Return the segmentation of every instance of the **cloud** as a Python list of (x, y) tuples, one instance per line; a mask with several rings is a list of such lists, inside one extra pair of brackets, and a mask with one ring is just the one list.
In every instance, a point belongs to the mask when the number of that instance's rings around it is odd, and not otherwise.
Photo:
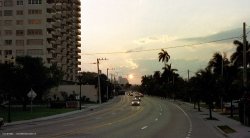
[[(197, 42), (206, 42), (216, 40), (223, 39), (227, 38), (238, 37), (242, 36), (242, 29), (240, 28), (235, 28), (237, 29), (233, 29), (219, 32), (211, 35), (200, 37), (194, 37), (179, 39), (178, 40), (182, 41)], [(230, 41), (230, 42), (233, 40), (227, 40), (229, 41), (221, 41), (221, 43), (229, 42)]]
[(141, 38), (137, 40), (135, 40), (132, 42), (138, 45), (144, 45), (152, 43), (165, 43), (176, 40), (177, 38), (178, 37), (173, 37), (166, 35), (162, 35), (158, 36), (152, 36)]

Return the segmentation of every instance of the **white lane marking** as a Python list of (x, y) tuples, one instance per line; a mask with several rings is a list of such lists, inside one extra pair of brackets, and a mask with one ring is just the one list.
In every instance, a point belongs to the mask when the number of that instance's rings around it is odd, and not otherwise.
[(145, 129), (149, 126), (145, 126), (141, 128), (141, 130)]
[(179, 106), (175, 104), (174, 104), (178, 109), (182, 111), (187, 118), (189, 122), (189, 130), (187, 135), (186, 138), (190, 138), (190, 137), (192, 133), (192, 122), (188, 114)]
[(69, 124), (65, 125), (62, 125), (66, 127), (67, 126), (73, 126), (75, 124)]
[(158, 118), (155, 118), (155, 121), (158, 121)]
[(98, 120), (102, 118), (101, 117), (97, 117), (94, 119)]
[(159, 114), (162, 115), (162, 113)]

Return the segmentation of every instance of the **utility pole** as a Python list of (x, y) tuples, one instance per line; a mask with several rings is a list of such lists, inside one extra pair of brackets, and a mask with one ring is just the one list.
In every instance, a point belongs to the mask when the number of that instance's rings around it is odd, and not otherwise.
[[(246, 43), (247, 45), (246, 39), (247, 35), (246, 37), (246, 25), (244, 21), (243, 26), (243, 80), (244, 94), (248, 93), (247, 92), (246, 87), (247, 89), (247, 68), (246, 53)], [(244, 101), (244, 113), (243, 117), (244, 121), (244, 125), (245, 124), (249, 122), (246, 122), (246, 106)]]
[(189, 69), (188, 71), (188, 83), (189, 81)]
[(97, 65), (98, 79), (98, 96), (99, 104), (101, 104), (101, 93), (100, 80), (100, 76), (99, 63), (100, 60), (108, 60), (105, 58), (97, 58)]

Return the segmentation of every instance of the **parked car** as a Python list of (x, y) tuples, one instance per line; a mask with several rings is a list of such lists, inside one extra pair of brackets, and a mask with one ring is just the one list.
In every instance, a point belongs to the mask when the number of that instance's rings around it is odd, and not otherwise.
[(134, 99), (131, 101), (131, 105), (134, 106), (139, 106), (140, 105), (140, 101), (138, 99)]
[[(239, 100), (233, 100), (232, 103), (233, 108), (238, 108), (239, 106)], [(225, 109), (226, 108), (230, 108), (231, 106), (231, 102), (227, 102), (225, 103), (224, 104)]]

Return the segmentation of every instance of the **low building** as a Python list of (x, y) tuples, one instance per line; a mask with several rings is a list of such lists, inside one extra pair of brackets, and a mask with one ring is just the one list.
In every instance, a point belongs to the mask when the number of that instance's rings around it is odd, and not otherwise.
[[(56, 88), (53, 88), (49, 94), (47, 98), (49, 98), (53, 100), (65, 100), (64, 96), (66, 95), (67, 97), (72, 96), (73, 96), (77, 99), (79, 99), (80, 91), (80, 86), (78, 85), (60, 85)], [(96, 85), (82, 85), (81, 88), (81, 96), (89, 99), (89, 101), (96, 102), (98, 100), (97, 89), (95, 86)]]

